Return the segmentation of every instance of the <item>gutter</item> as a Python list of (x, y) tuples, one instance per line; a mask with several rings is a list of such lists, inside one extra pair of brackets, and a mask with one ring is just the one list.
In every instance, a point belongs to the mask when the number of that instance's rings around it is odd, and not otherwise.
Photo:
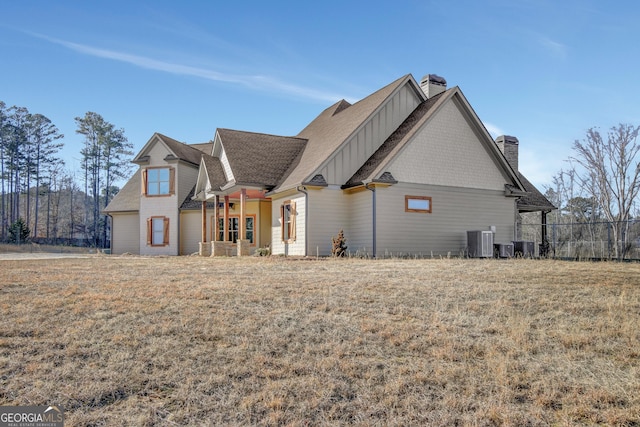
[(304, 236), (305, 242), (304, 249), (304, 257), (308, 256), (308, 220), (309, 213), (308, 206), (308, 194), (307, 190), (305, 186), (297, 186), (296, 189), (299, 192), (304, 194), (305, 196), (305, 229)]

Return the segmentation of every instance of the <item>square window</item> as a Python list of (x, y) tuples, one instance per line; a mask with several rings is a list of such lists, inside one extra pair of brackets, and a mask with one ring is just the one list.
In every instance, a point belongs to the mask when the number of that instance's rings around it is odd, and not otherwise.
[(150, 168), (145, 171), (145, 184), (146, 195), (151, 196), (167, 195), (172, 194), (173, 184), (172, 182), (173, 178), (173, 168)]

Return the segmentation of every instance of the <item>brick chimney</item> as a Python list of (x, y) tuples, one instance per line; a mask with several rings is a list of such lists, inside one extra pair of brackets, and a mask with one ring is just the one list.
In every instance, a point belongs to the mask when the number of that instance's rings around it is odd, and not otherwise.
[(443, 92), (446, 90), (447, 83), (445, 79), (435, 74), (427, 74), (422, 78), (420, 82), (420, 86), (423, 91), (428, 99)]
[(496, 143), (504, 155), (506, 159), (514, 171), (518, 173), (518, 146), (519, 142), (517, 138), (513, 136), (501, 135), (496, 138)]

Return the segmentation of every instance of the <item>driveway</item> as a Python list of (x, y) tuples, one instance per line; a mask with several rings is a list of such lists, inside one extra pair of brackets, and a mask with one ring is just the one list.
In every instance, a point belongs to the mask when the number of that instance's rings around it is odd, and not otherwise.
[(95, 254), (81, 253), (52, 253), (40, 252), (28, 253), (30, 252), (23, 253), (19, 253), (0, 253), (0, 261), (30, 260), (47, 259), (84, 258), (88, 258), (95, 257)]

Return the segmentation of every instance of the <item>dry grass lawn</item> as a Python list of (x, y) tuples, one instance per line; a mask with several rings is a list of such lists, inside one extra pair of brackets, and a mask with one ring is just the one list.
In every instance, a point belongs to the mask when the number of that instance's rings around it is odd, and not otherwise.
[(95, 256), (90, 259), (0, 262), (0, 405), (60, 404), (66, 409), (66, 426), (234, 425), (603, 425), (640, 426), (640, 264), (598, 263), (522, 260), (299, 260), (276, 258), (215, 259), (192, 257), (145, 258), (139, 257)]

